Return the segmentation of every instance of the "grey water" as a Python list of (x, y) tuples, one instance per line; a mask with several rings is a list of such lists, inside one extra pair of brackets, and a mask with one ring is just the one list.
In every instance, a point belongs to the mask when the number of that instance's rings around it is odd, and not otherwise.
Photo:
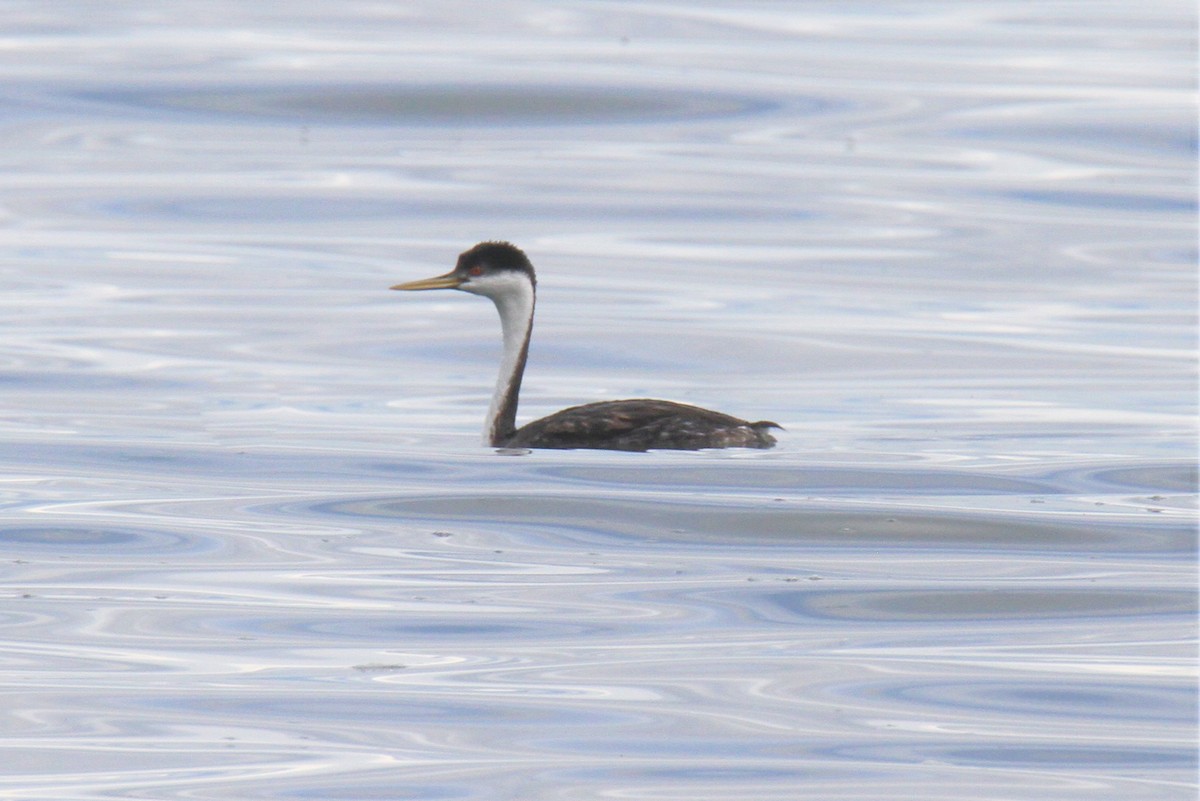
[[(0, 797), (15, 799), (706, 799), (1194, 799), (1196, 792), (1196, 9), (1186, 3), (778, 2), (156, 3), (10, 2), (0, 23), (0, 278), (6, 331), (0, 349)], [(391, 294), (390, 284), (446, 272), (460, 251), (485, 238), (517, 242), (539, 267), (539, 311), (519, 418), (612, 397), (662, 396), (784, 425), (777, 449), (759, 452), (495, 452), (479, 443), (500, 343), (492, 305), (461, 293)]]

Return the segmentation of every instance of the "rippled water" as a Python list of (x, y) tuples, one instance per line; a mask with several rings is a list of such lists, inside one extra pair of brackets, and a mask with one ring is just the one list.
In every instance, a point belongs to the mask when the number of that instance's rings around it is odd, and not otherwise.
[[(1195, 154), (1194, 9), (1181, 3), (1123, 4), (438, 3), (308, 5), (11, 3), (3, 24), (0, 227), (7, 337), (1, 350), (4, 603), (0, 616), (0, 797), (19, 799), (1184, 799), (1196, 796)], [(494, 452), (477, 444), (497, 354), (498, 327), (490, 304), (458, 293), (400, 296), (387, 285), (446, 271), (459, 251), (481, 238), (511, 238), (539, 267), (540, 309), (521, 419), (587, 400), (656, 394), (784, 424), (776, 450), (685, 453)]]

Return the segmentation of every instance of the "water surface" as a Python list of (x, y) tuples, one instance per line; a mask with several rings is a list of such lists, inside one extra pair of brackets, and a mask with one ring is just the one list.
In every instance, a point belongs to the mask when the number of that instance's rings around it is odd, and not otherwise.
[[(1168, 1), (1146, 7), (920, 3), (826, 5), (571, 3), (352, 5), (16, 4), (4, 20), (0, 279), (9, 322), (0, 360), (3, 606), (0, 616), (0, 794), (23, 799), (959, 799), (1186, 799), (1196, 795), (1195, 159), (1194, 8)], [(664, 396), (786, 426), (776, 450), (686, 453), (494, 452), (478, 444), (499, 342), (491, 304), (457, 293), (389, 294), (387, 285), (447, 271), (460, 250), (489, 237), (518, 242), (539, 266), (539, 311), (521, 418), (608, 397)]]

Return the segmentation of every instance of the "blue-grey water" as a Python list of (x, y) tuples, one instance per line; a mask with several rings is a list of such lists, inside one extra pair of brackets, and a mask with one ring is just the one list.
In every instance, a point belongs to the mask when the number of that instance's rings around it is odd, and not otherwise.
[[(1196, 11), (1189, 2), (673, 2), (133, 3), (13, 2), (0, 20), (0, 282), (4, 312), (0, 406), (0, 799), (166, 799), (891, 800), (1171, 801), (1196, 797)], [(774, 451), (498, 453), (479, 445), (500, 339), (492, 305), (463, 293), (392, 294), (389, 284), (446, 272), (460, 250), (489, 237), (518, 242), (539, 266), (539, 310), (521, 419), (589, 400), (659, 395), (785, 426)]]

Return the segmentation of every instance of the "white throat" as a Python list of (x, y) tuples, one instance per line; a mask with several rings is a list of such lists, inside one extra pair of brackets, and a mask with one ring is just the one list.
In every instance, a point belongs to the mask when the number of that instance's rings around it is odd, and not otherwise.
[[(535, 291), (528, 278), (521, 274), (513, 272), (490, 277), (486, 281), (460, 287), (464, 290), (492, 298), (501, 319), (503, 342), (503, 351), (493, 396), (484, 425), (484, 444), (493, 444), (497, 438), (501, 415), (507, 411), (514, 417), (532, 324), (535, 302)], [(507, 424), (511, 426), (515, 423), (510, 419)]]

